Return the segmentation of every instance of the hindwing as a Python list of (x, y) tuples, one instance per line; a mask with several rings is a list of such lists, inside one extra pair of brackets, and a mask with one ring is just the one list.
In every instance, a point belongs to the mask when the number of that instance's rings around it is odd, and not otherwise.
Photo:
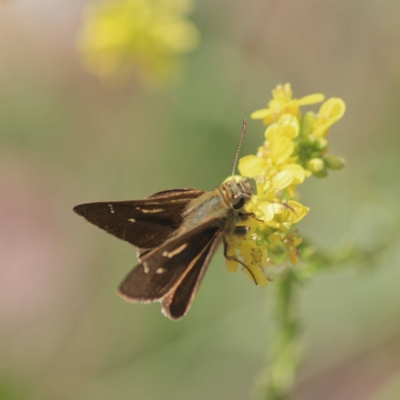
[(162, 311), (165, 316), (175, 320), (182, 318), (188, 312), (196, 294), (203, 277), (214, 254), (221, 242), (224, 233), (223, 231), (219, 231), (204, 249), (202, 253), (188, 273), (184, 277), (162, 300)]
[(141, 263), (132, 270), (123, 281), (118, 291), (126, 300), (144, 302), (152, 302), (161, 300), (171, 292), (175, 291), (179, 286), (192, 271), (198, 271), (189, 277), (192, 289), (188, 290), (193, 292), (197, 286), (192, 281), (198, 280), (203, 274), (205, 270), (203, 267), (209, 263), (211, 257), (210, 249), (215, 249), (214, 243), (219, 244), (223, 232), (218, 224), (219, 220), (209, 220), (207, 223), (172, 239), (142, 257)]

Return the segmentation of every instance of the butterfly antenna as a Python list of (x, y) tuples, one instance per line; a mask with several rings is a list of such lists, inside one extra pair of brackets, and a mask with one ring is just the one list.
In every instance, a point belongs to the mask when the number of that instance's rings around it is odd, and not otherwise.
[(235, 158), (232, 171), (232, 177), (235, 173), (240, 151), (244, 138), (246, 132), (246, 128), (247, 124), (245, 117), (243, 120), (243, 124), (242, 131), (238, 147)]

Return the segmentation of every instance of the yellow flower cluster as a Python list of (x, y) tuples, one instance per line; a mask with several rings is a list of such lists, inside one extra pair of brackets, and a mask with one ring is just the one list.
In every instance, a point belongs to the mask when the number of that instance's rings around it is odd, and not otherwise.
[[(268, 108), (256, 111), (250, 116), (254, 119), (261, 119), (268, 126), (264, 134), (266, 139), (256, 154), (240, 158), (238, 168), (241, 176), (254, 179), (256, 184), (256, 193), (246, 207), (246, 211), (255, 215), (243, 223), (251, 229), (245, 237), (232, 237), (228, 244), (228, 256), (239, 259), (247, 266), (244, 270), (257, 284), (265, 286), (269, 283), (264, 268), (280, 264), (289, 259), (294, 266), (300, 260), (298, 247), (302, 241), (294, 225), (307, 215), (310, 209), (296, 201), (296, 187), (312, 174), (316, 176), (326, 176), (327, 169), (341, 169), (344, 165), (343, 159), (332, 155), (326, 156), (328, 142), (326, 138), (330, 127), (344, 115), (345, 103), (340, 98), (331, 98), (323, 103), (318, 113), (308, 112), (303, 116), (300, 111), (300, 106), (315, 104), (324, 101), (324, 94), (314, 94), (298, 99), (293, 99), (290, 84), (276, 86), (272, 93), (274, 98), (268, 103)], [(239, 262), (231, 260), (227, 260), (228, 269), (232, 272), (236, 272)]]
[(192, 50), (197, 46), (199, 39), (199, 34), (195, 25), (185, 18), (192, 5), (192, 0), (104, 0), (91, 4), (86, 11), (86, 21), (78, 39), (78, 44), (89, 70), (103, 77), (119, 74), (123, 74), (135, 70), (143, 81), (160, 81), (168, 77), (178, 63), (178, 56)]

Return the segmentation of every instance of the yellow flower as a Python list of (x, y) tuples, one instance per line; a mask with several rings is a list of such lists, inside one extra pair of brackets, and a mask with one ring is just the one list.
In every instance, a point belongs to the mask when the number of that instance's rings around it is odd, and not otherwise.
[(193, 23), (186, 19), (185, 14), (190, 10), (191, 0), (106, 0), (91, 4), (86, 11), (86, 21), (78, 39), (78, 44), (88, 69), (102, 77), (118, 74), (122, 74), (135, 69), (143, 80), (164, 80), (175, 67), (179, 56), (192, 50), (196, 47), (199, 40), (199, 34)]
[(325, 136), (328, 132), (329, 128), (335, 123), (342, 118), (345, 112), (346, 107), (344, 101), (339, 98), (331, 98), (324, 102), (319, 111), (313, 124), (313, 132), (317, 137)]
[(251, 178), (261, 177), (267, 185), (271, 185), (271, 189), (276, 190), (281, 190), (293, 185), (288, 189), (293, 194), (295, 190), (295, 185), (301, 184), (306, 177), (310, 176), (311, 172), (306, 170), (300, 165), (296, 163), (297, 157), (292, 156), (295, 148), (294, 141), (298, 136), (299, 132), (299, 126), (297, 118), (289, 114), (284, 114), (277, 122), (270, 125), (265, 132), (266, 142), (259, 148), (257, 156), (253, 155), (245, 156), (240, 159), (238, 168), (240, 173), (244, 176)]
[[(254, 280), (256, 284), (263, 286), (268, 286), (268, 280), (263, 270), (267, 263), (268, 253), (266, 246), (259, 246), (252, 238), (248, 239), (242, 238), (239, 239), (232, 235), (227, 241), (228, 247), (228, 251), (227, 253), (228, 257), (233, 257), (237, 258), (239, 256), (243, 261), (246, 266), (244, 270), (250, 278)], [(230, 272), (236, 272), (239, 265), (238, 261), (226, 259), (226, 263), (227, 267)]]
[[(233, 235), (227, 238), (228, 251), (227, 252), (228, 257), (237, 257), (237, 248), (239, 248), (244, 239), (243, 237), (235, 235)], [(226, 258), (226, 263), (227, 267), (230, 272), (236, 272), (238, 268), (238, 263), (237, 261)]]
[(256, 193), (246, 205), (246, 211), (250, 217), (241, 223), (249, 227), (246, 237), (228, 240), (228, 254), (239, 261), (226, 260), (229, 271), (236, 271), (239, 264), (244, 263), (244, 272), (258, 284), (266, 286), (269, 282), (264, 269), (288, 261), (295, 265), (299, 262), (299, 246), (302, 240), (294, 226), (308, 214), (309, 208), (296, 201), (296, 187), (312, 174), (318, 177), (326, 176), (328, 169), (340, 169), (345, 165), (344, 160), (337, 156), (327, 155), (328, 141), (325, 136), (330, 126), (343, 116), (345, 109), (344, 101), (337, 98), (331, 98), (322, 105), (318, 114), (310, 112), (302, 116), (298, 110), (301, 105), (312, 104), (322, 101), (325, 96), (318, 94), (304, 97), (298, 100), (292, 98), (290, 84), (278, 86), (273, 92), (273, 99), (268, 103), (269, 108), (257, 111), (252, 114), (253, 118), (263, 118), (265, 123), (269, 124), (264, 134), (266, 140), (258, 149), (257, 154), (248, 155), (239, 159), (238, 170), (242, 176), (254, 179), (256, 184)]
[(289, 258), (292, 264), (295, 265), (298, 263), (299, 259), (299, 250), (297, 247), (302, 243), (302, 239), (301, 237), (297, 237), (297, 231), (296, 231), (288, 233), (283, 240), (283, 244), (284, 243), (286, 248), (289, 255)]
[(286, 137), (279, 137), (269, 142), (271, 151), (270, 156), (274, 164), (283, 164), (291, 155), (293, 153), (294, 147), (293, 141)]
[(285, 85), (279, 85), (272, 91), (273, 99), (268, 104), (268, 108), (255, 111), (251, 114), (251, 118), (256, 119), (262, 119), (265, 125), (269, 124), (274, 121), (278, 120), (282, 114), (287, 113), (297, 116), (299, 112), (299, 107), (305, 105), (310, 105), (318, 103), (324, 100), (324, 94), (314, 94), (298, 99), (292, 99), (292, 92), (290, 84), (286, 83)]
[(299, 132), (299, 126), (298, 119), (294, 116), (290, 114), (283, 114), (279, 119), (277, 123), (273, 123), (266, 129), (265, 134), (265, 138), (270, 141), (272, 141), (280, 137), (285, 137), (292, 140), (298, 136)]
[[(263, 199), (253, 196), (246, 208), (247, 212), (255, 215), (243, 223), (251, 228), (245, 238), (234, 236), (228, 239), (228, 256), (240, 259), (246, 267), (243, 269), (246, 274), (258, 284), (267, 287), (268, 279), (263, 269), (273, 264), (273, 262), (269, 257), (269, 251), (276, 256), (286, 255), (294, 266), (298, 261), (298, 256), (299, 252), (297, 247), (301, 242), (301, 238), (296, 237), (296, 232), (291, 231), (292, 226), (301, 220), (308, 213), (309, 208), (293, 200), (285, 201), (280, 201), (276, 197), (271, 201), (265, 199), (265, 193), (262, 193)], [(236, 272), (238, 268), (239, 262), (226, 259), (226, 264), (230, 272)], [(263, 192), (262, 185), (258, 185), (259, 191)]]
[(311, 172), (306, 170), (301, 166), (298, 164), (294, 163), (290, 163), (283, 166), (282, 165), (281, 171), (286, 171), (292, 174), (293, 178), (292, 184), (297, 185), (298, 185), (304, 182), (305, 178), (310, 176)]
[(250, 178), (254, 178), (259, 175), (262, 175), (267, 169), (269, 165), (268, 160), (259, 157), (255, 155), (249, 155), (243, 157), (239, 159), (238, 169), (242, 176)]
[(266, 265), (266, 260), (268, 256), (268, 252), (266, 247), (257, 245), (254, 240), (244, 240), (239, 249), (240, 252), (248, 269), (248, 271), (245, 267), (244, 271), (258, 284), (262, 286), (268, 286), (268, 280), (262, 268)]

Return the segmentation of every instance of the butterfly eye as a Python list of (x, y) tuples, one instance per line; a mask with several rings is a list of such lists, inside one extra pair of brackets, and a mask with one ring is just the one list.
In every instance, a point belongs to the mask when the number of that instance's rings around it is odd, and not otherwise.
[(237, 197), (233, 199), (233, 208), (236, 210), (240, 209), (244, 206), (246, 199), (243, 197)]

